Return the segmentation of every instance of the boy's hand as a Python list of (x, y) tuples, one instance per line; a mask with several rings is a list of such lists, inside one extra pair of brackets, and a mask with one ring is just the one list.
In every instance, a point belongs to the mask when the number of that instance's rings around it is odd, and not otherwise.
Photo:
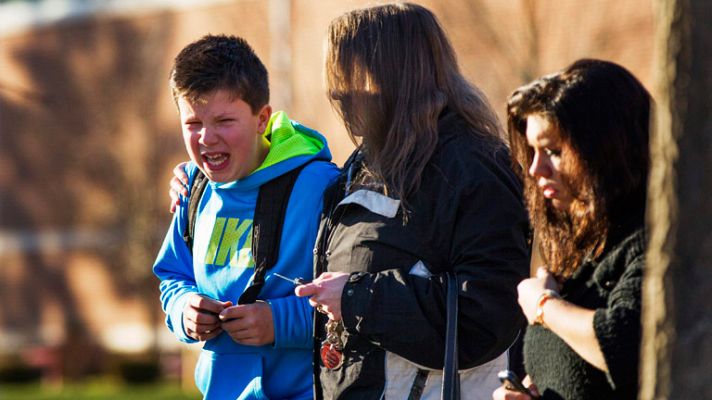
[(189, 295), (188, 300), (183, 311), (183, 325), (186, 335), (198, 341), (207, 341), (219, 335), (222, 331), (218, 315), (227, 307), (232, 305), (231, 301), (223, 302), (195, 293)]
[(182, 162), (174, 167), (173, 172), (174, 175), (169, 184), (169, 195), (171, 199), (170, 213), (174, 213), (177, 207), (180, 203), (180, 194), (187, 198), (189, 194), (188, 189), (189, 178), (185, 172), (185, 168), (188, 162)]
[(258, 346), (274, 343), (274, 326), (271, 306), (267, 303), (263, 301), (258, 301), (252, 304), (238, 305), (226, 308), (220, 313), (219, 318), (222, 322), (221, 328), (226, 332), (238, 343), (245, 345)]

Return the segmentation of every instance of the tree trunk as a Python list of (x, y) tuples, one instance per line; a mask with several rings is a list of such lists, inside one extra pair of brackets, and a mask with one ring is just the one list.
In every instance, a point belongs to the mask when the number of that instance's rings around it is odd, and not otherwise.
[(651, 142), (652, 168), (650, 178), (648, 213), (650, 240), (643, 294), (644, 308), (640, 399), (712, 399), (712, 385), (709, 380), (712, 363), (712, 316), (712, 301), (707, 297), (712, 291), (712, 204), (709, 197), (712, 192), (712, 37), (712, 3), (706, 0), (657, 0), (657, 58), (658, 84), (655, 129)]

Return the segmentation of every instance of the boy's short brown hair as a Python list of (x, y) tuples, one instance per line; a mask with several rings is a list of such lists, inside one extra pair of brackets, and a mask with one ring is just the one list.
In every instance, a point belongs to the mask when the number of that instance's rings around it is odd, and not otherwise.
[(199, 100), (202, 96), (217, 90), (225, 90), (249, 104), (253, 113), (257, 112), (269, 102), (269, 95), (268, 74), (264, 65), (248, 43), (243, 39), (235, 36), (219, 35), (207, 35), (188, 45), (176, 56), (170, 76), (170, 85), (174, 99), (185, 97), (192, 101)]

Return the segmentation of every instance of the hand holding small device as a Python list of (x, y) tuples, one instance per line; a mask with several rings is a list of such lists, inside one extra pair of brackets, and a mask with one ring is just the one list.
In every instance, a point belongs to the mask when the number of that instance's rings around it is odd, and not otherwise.
[(519, 378), (513, 371), (509, 370), (503, 370), (498, 373), (498, 377), (500, 381), (505, 387), (506, 389), (519, 392), (525, 394), (529, 396), (533, 399), (538, 399), (540, 396), (536, 395), (525, 386)]

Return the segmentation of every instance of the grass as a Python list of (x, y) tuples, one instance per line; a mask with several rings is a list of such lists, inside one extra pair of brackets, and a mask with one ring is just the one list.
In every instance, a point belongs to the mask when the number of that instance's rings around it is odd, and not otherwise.
[(121, 383), (117, 383), (107, 379), (88, 381), (89, 382), (67, 384), (57, 387), (35, 384), (0, 384), (0, 400), (30, 400), (114, 400), (139, 400), (143, 399), (162, 400), (196, 400), (202, 398), (197, 390), (190, 392), (183, 391), (177, 382), (168, 382), (129, 386)]

